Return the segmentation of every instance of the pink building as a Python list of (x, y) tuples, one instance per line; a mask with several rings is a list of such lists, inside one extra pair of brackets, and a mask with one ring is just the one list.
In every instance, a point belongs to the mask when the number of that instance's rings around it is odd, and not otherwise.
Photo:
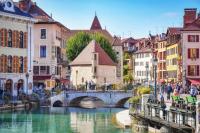
[(183, 66), (183, 85), (187, 84), (186, 83), (186, 81), (189, 81), (189, 83), (199, 84), (200, 82), (200, 69), (199, 71), (200, 65), (200, 59), (199, 55), (200, 43), (200, 12), (197, 16), (197, 9), (195, 8), (184, 9), (185, 12), (184, 17), (184, 26), (182, 32), (182, 43), (183, 49), (182, 47), (183, 58), (183, 62), (182, 60)]

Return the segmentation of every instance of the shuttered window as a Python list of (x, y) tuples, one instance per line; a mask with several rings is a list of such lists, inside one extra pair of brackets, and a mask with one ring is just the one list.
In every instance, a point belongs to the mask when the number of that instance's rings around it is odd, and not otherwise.
[(3, 55), (0, 55), (0, 73), (4, 72), (3, 71)]
[(22, 55), (19, 60), (20, 70), (20, 71), (18, 72), (23, 73), (24, 67), (24, 61)]

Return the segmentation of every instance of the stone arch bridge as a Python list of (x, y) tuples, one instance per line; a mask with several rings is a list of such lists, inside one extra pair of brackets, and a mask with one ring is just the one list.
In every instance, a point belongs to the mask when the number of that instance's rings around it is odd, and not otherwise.
[(62, 92), (61, 94), (53, 96), (50, 98), (51, 104), (52, 107), (56, 105), (63, 106), (70, 106), (76, 104), (76, 103), (81, 101), (82, 99), (87, 97), (96, 98), (102, 101), (103, 101), (105, 106), (116, 107), (122, 107), (131, 96), (132, 98), (132, 92), (115, 91), (111, 91), (103, 92), (94, 91), (92, 92), (65, 92), (67, 93)]

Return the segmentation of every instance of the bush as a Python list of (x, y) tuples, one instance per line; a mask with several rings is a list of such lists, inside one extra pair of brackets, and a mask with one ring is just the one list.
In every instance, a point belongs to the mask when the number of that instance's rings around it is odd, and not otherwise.
[(140, 103), (139, 102), (141, 97), (139, 96), (134, 96), (136, 97), (131, 97), (128, 101), (129, 103), (134, 104)]
[(144, 94), (150, 94), (151, 90), (149, 87), (141, 86), (137, 88), (137, 94), (140, 96)]

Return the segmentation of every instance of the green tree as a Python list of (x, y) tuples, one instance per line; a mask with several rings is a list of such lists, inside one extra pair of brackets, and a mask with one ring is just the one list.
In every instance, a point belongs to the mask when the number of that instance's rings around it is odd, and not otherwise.
[(113, 50), (111, 45), (109, 41), (102, 35), (98, 33), (93, 34), (83, 33), (85, 32), (80, 32), (78, 33), (74, 36), (69, 39), (67, 43), (67, 51), (66, 49), (67, 56), (70, 61), (73, 61), (87, 45), (90, 41), (94, 39), (95, 40), (96, 40), (99, 45), (100, 43), (100, 45), (104, 50), (110, 57), (112, 60), (116, 62), (117, 60), (116, 54), (114, 50)]

